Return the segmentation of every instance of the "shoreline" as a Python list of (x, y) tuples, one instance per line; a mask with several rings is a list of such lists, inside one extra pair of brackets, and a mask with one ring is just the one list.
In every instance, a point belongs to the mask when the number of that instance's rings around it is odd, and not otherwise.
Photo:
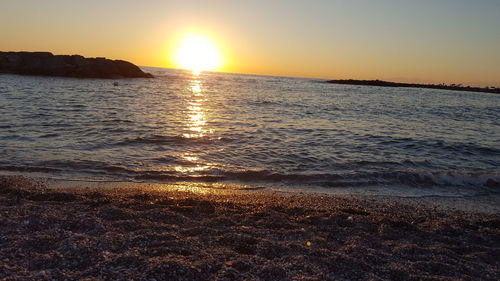
[(342, 188), (299, 188), (275, 187), (242, 183), (220, 182), (137, 182), (118, 180), (95, 180), (54, 178), (43, 176), (33, 176), (21, 174), (0, 174), (0, 178), (21, 176), (29, 178), (47, 185), (54, 189), (69, 192), (95, 191), (103, 193), (110, 192), (133, 192), (138, 191), (145, 192), (184, 191), (205, 194), (211, 193), (216, 194), (255, 193), (289, 195), (342, 198), (347, 199), (358, 199), (376, 201), (436, 209), (443, 211), (455, 211), (471, 213), (500, 214), (500, 193), (493, 193), (470, 195), (403, 195), (406, 193), (385, 191), (384, 193), (371, 193), (364, 189)]
[(316, 280), (423, 280), (449, 280), (454, 279), (477, 280), (495, 280), (499, 273), (499, 255), (500, 215), (460, 210), (453, 211), (393, 201), (347, 198), (307, 194), (241, 190), (211, 189), (195, 184), (191, 190), (142, 188), (111, 188), (105, 192), (83, 185), (78, 189), (55, 188), (47, 181), (12, 176), (0, 178), (0, 278), (7, 280), (35, 279), (42, 280), (84, 279), (91, 280), (196, 280), (229, 279), (288, 280), (293, 279)]

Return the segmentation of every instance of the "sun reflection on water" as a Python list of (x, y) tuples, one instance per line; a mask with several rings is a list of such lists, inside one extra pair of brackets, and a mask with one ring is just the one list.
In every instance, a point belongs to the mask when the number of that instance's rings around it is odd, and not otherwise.
[[(196, 139), (205, 137), (212, 132), (207, 126), (206, 106), (204, 104), (208, 101), (203, 91), (201, 79), (198, 75), (194, 75), (187, 89), (186, 98), (187, 102), (185, 120), (185, 131), (182, 136), (187, 139)], [(180, 157), (190, 163), (190, 165), (183, 165), (174, 167), (175, 171), (183, 174), (198, 173), (209, 169), (212, 165), (202, 162), (196, 154), (185, 152)]]
[(208, 165), (199, 165), (194, 167), (178, 166), (174, 167), (175, 171), (181, 173), (187, 173), (198, 172), (206, 170), (210, 168), (210, 166)]
[(182, 156), (182, 158), (190, 162), (194, 162), (199, 160), (199, 157), (190, 155), (188, 154), (186, 154)]
[(202, 90), (201, 81), (197, 76), (197, 79), (193, 79), (189, 86), (189, 90), (191, 98), (188, 102), (187, 111), (187, 132), (182, 135), (186, 138), (197, 138), (204, 137), (210, 131), (205, 128), (206, 122), (205, 110), (203, 107), (203, 103), (206, 102), (206, 98)]

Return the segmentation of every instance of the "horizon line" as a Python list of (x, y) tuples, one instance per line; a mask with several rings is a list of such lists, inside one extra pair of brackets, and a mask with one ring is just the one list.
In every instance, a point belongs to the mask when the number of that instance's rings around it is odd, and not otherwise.
[[(346, 80), (369, 81), (380, 81), (387, 82), (406, 83), (411, 84), (434, 85), (460, 85), (463, 87), (471, 87), (488, 88), (492, 87), (496, 88), (500, 88), (500, 81), (491, 84), (498, 84), (498, 86), (493, 85), (483, 86), (471, 86), (470, 84), (460, 83), (453, 83), (447, 84), (443, 82), (438, 83), (434, 82), (413, 82), (403, 81), (396, 79), (393, 80), (391, 79), (386, 80), (378, 78), (365, 79), (349, 78), (341, 78), (343, 79), (335, 78), (323, 78), (308, 76), (290, 76), (282, 75), (264, 74), (250, 73), (238, 72), (216, 71), (211, 71), (205, 70), (201, 72), (221, 73), (228, 74), (237, 74), (258, 76), (275, 77), (288, 78), (311, 79), (323, 80), (327, 81), (332, 80)], [(152, 66), (138, 65), (141, 67), (147, 67), (167, 69), (174, 70), (189, 71), (193, 71), (188, 69), (168, 67)], [(482, 84), (484, 83), (478, 82)]]

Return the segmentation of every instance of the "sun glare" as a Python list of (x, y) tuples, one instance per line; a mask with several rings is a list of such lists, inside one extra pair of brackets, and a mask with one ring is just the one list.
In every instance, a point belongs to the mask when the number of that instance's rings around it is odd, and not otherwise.
[(186, 36), (181, 42), (175, 54), (175, 60), (178, 67), (191, 70), (196, 74), (198, 74), (202, 71), (213, 71), (218, 70), (221, 66), (221, 58), (218, 50), (215, 44), (207, 38), (203, 36)]

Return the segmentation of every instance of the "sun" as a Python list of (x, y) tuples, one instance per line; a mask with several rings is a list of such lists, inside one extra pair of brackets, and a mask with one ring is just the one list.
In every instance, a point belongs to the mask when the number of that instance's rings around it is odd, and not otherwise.
[(217, 71), (221, 66), (221, 56), (215, 44), (207, 37), (199, 35), (189, 35), (182, 39), (175, 53), (175, 59), (176, 66), (185, 69), (193, 70), (193, 73), (198, 74), (202, 71)]

